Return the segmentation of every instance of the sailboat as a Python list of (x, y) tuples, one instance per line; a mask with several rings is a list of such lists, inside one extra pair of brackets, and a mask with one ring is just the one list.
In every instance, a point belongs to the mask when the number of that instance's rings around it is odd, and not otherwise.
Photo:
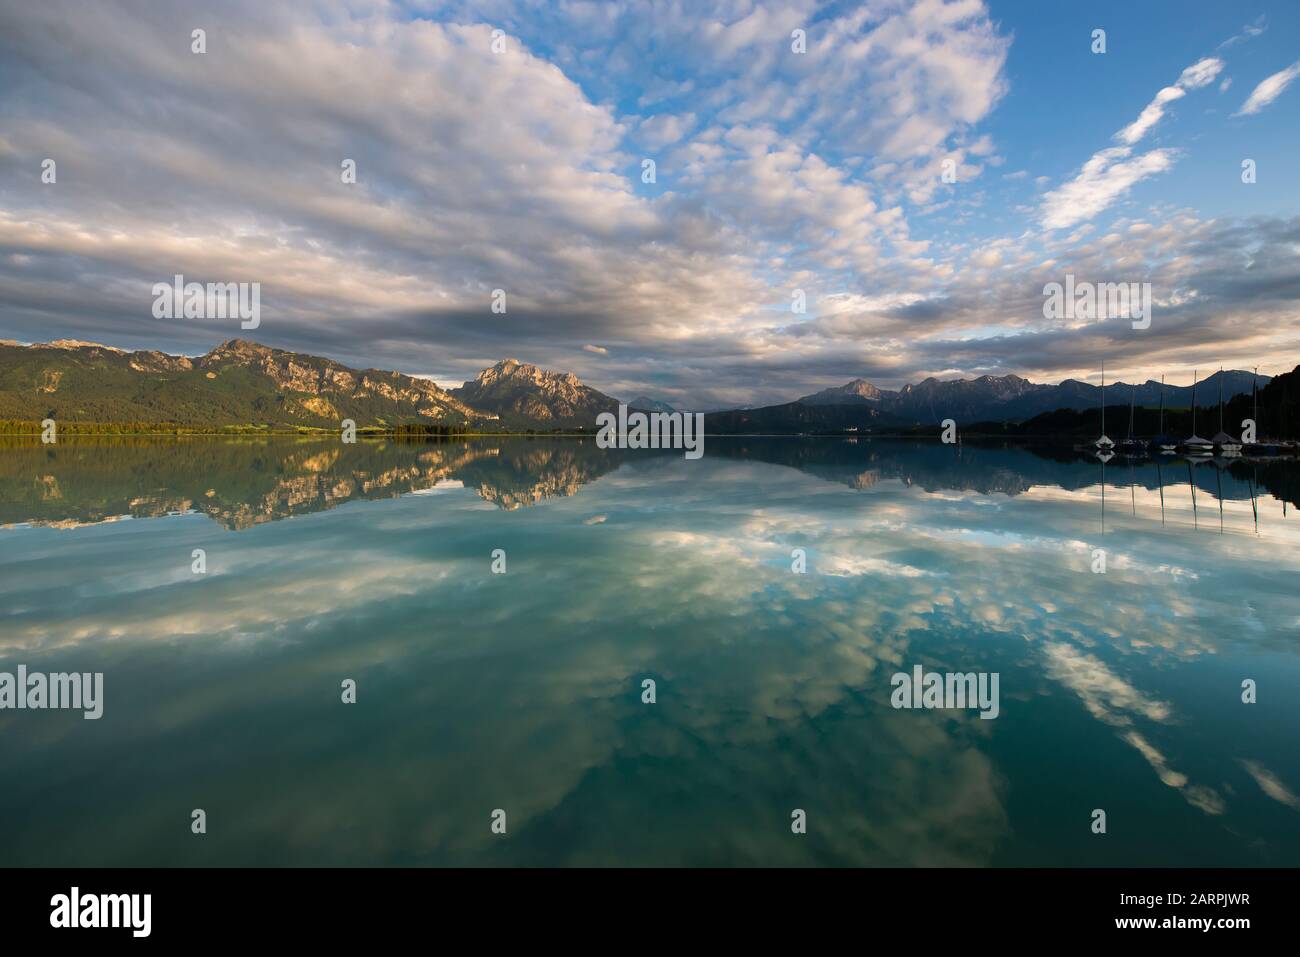
[(1101, 435), (1095, 443), (1099, 455), (1111, 456), (1115, 443), (1105, 434), (1105, 400), (1104, 396), (1105, 388), (1104, 362), (1102, 368), (1101, 401)]
[(1162, 374), (1161, 383), (1160, 398), (1159, 431), (1157, 435), (1152, 441), (1152, 445), (1160, 454), (1172, 454), (1176, 452), (1177, 444), (1173, 438), (1165, 434), (1163, 423), (1164, 409), (1164, 378)]
[(1139, 454), (1146, 449), (1147, 443), (1134, 437), (1134, 424), (1136, 385), (1132, 385), (1130, 414), (1127, 437), (1120, 443), (1120, 447), (1125, 453), (1133, 455)]
[(1182, 443), (1185, 451), (1189, 456), (1208, 457), (1213, 453), (1214, 446), (1212, 442), (1196, 435), (1196, 390), (1197, 370), (1194, 370), (1192, 393), (1192, 435)]
[(1221, 366), (1219, 380), (1219, 402), (1220, 430), (1212, 440), (1222, 457), (1236, 457), (1241, 455), (1242, 447), (1241, 443), (1224, 431), (1223, 417), (1224, 413), (1223, 394), (1223, 371)]

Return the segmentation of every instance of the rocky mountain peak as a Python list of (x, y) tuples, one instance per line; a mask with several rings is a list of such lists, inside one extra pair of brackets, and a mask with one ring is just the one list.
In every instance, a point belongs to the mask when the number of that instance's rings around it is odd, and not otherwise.
[(513, 359), (506, 359), (485, 370), (451, 394), (473, 406), (499, 414), (509, 423), (530, 426), (541, 425), (549, 427), (593, 427), (597, 413), (617, 408), (617, 401), (583, 384), (573, 373), (550, 371)]
[(272, 355), (274, 350), (270, 347), (252, 341), (235, 338), (225, 341), (208, 353), (208, 357), (266, 357)]
[(116, 353), (122, 353), (123, 350), (107, 346), (99, 343), (66, 338), (60, 338), (44, 344), (47, 348), (66, 349), (72, 349), (87, 348), (100, 349)]

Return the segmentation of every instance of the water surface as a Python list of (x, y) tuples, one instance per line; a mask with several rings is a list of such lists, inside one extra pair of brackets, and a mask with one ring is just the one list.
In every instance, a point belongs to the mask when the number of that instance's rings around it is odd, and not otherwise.
[[(106, 701), (100, 721), (55, 711), (0, 711), (0, 864), (137, 865), (465, 864), (1300, 865), (1300, 540), (1294, 463), (1099, 462), (1068, 452), (814, 438), (709, 439), (698, 462), (674, 452), (614, 452), (579, 439), (486, 439), (458, 442), (166, 439), (11, 440), (0, 449), (0, 670), (103, 671)], [(1000, 715), (892, 709), (890, 675), (919, 663), (929, 670), (1000, 673)], [(191, 809), (207, 811), (208, 833), (190, 833)], [(790, 833), (794, 808), (808, 813), (808, 834)], [(344, 678), (357, 681), (357, 704), (339, 701)], [(1241, 702), (1242, 680), (1258, 682), (1258, 703)], [(1090, 831), (1094, 808), (1107, 811), (1107, 834)], [(489, 830), (496, 808), (507, 812), (506, 835)], [(641, 702), (645, 678), (657, 682), (657, 703)], [(505, 550), (506, 574), (492, 574), (493, 550)], [(207, 574), (192, 572), (194, 549), (205, 550)], [(792, 571), (794, 549), (806, 554), (806, 574)], [(1094, 574), (1095, 549), (1106, 550), (1107, 571)]]

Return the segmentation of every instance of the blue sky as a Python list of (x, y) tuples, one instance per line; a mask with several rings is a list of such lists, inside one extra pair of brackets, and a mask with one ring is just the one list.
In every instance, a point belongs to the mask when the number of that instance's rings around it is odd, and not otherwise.
[[(1275, 213), (1282, 201), (1294, 208), (1294, 191), (1288, 184), (1300, 143), (1300, 104), (1279, 99), (1273, 106), (1276, 116), (1232, 117), (1259, 81), (1300, 57), (1300, 7), (1292, 3), (1234, 4), (1198, 1), (1185, 4), (1095, 2), (1087, 5), (991, 2), (990, 14), (1015, 34), (1007, 64), (1009, 93), (983, 126), (1011, 156), (1021, 157), (1032, 173), (1062, 179), (1078, 166), (1079, 150), (1106, 146), (1107, 129), (1123, 127), (1147, 105), (1153, 91), (1173, 82), (1185, 66), (1207, 56), (1220, 56), (1226, 64), (1218, 82), (1195, 99), (1187, 98), (1166, 116), (1153, 134), (1154, 144), (1186, 148), (1178, 176), (1152, 178), (1136, 187), (1131, 195), (1134, 202), (1190, 204), (1209, 216)], [(1261, 176), (1254, 189), (1239, 189), (1239, 162), (1245, 154), (1276, 175)], [(1108, 50), (1104, 56), (1093, 55), (1086, 44), (1061, 41), (1097, 27), (1107, 28)], [(1253, 38), (1242, 33), (1247, 26), (1265, 29)], [(1224, 79), (1232, 80), (1226, 92), (1218, 89)], [(1243, 38), (1221, 48), (1232, 37)]]
[[(261, 283), (260, 342), (457, 383), (506, 356), (572, 372), (611, 395), (651, 394), (691, 409), (783, 401), (860, 376), (887, 388), (923, 378), (1015, 373), (1040, 381), (1096, 377), (1102, 360), (1115, 376), (1182, 378), (1220, 364), (1278, 373), (1300, 362), (1300, 189), (1300, 9), (1293, 3), (1144, 2), (1081, 4), (952, 0), (846, 2), (392, 3), (381, 0), (316, 0), (277, 10), (250, 0), (38, 4), (0, 0), (0, 336), (28, 343), (63, 337), (196, 354), (241, 333), (236, 323), (153, 318), (151, 286), (181, 273), (189, 281)], [(1135, 330), (1126, 318), (1046, 321), (1042, 287), (1072, 273), (1081, 282), (1150, 282), (1154, 304), (1150, 328)], [(357, 183), (340, 182), (341, 160), (356, 160)], [(507, 291), (507, 314), (491, 312), (492, 290)], [(42, 160), (57, 160), (57, 183), (41, 182)], [(1241, 182), (1242, 160), (1255, 160), (1257, 182)], [(1106, 30), (1106, 53), (1090, 51), (1095, 28)], [(192, 51), (193, 29), (206, 30), (206, 52)], [(656, 182), (641, 182), (644, 160), (655, 160)], [(794, 29), (806, 31), (806, 52), (791, 49)]]

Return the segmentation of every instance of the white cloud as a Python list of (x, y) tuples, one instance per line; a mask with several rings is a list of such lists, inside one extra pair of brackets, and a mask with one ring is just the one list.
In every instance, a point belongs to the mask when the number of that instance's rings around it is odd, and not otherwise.
[(1188, 67), (1183, 71), (1176, 85), (1184, 89), (1191, 90), (1197, 89), (1208, 85), (1219, 75), (1225, 64), (1221, 59), (1213, 57), (1207, 57)]
[(1257, 85), (1236, 115), (1251, 115), (1259, 112), (1273, 102), (1300, 74), (1300, 60), (1290, 66), (1266, 78)]
[(1253, 38), (1262, 34), (1267, 30), (1266, 15), (1261, 14), (1252, 24), (1248, 24), (1243, 27), (1242, 31), (1219, 44), (1218, 49), (1226, 49), (1236, 44)]
[[(573, 372), (612, 394), (662, 394), (681, 407), (713, 408), (805, 394), (809, 377), (877, 369), (897, 383), (952, 369), (1074, 374), (1110, 344), (1024, 328), (1041, 317), (1041, 297), (1024, 298), (1044, 260), (1139, 272), (1153, 262), (1180, 280), (1160, 301), (1177, 302), (1180, 289), (1248, 288), (1250, 296), (1203, 296), (1222, 316), (1186, 330), (1181, 344), (1149, 335), (1146, 356), (1184, 352), (1190, 337), (1229, 356), (1264, 347), (1262, 332), (1239, 342), (1229, 324), (1272, 323), (1274, 342), (1294, 342), (1294, 231), (1274, 217), (1233, 233), (1172, 212), (1141, 240), (1108, 247), (1085, 223), (1178, 158), (1174, 149), (1135, 150), (1182, 93), (1214, 83), (1220, 61), (1199, 60), (1062, 186), (1024, 170), (988, 177), (990, 189), (1014, 193), (1004, 212), (1039, 220), (1060, 235), (966, 233), (964, 217), (992, 209), (973, 180), (1000, 162), (1000, 146), (978, 128), (1003, 95), (1009, 34), (977, 0), (833, 6), (819, 20), (813, 0), (619, 5), (440, 4), (432, 19), (409, 20), (388, 2), (317, 0), (274, 11), (258, 0), (222, 0), (222, 42), (203, 56), (159, 56), (207, 5), (179, 0), (143, 17), (133, 2), (1, 1), (0, 57), (15, 82), (0, 85), (1, 154), (18, 175), (0, 198), (0, 337), (69, 337), (200, 354), (229, 333), (196, 323), (163, 328), (149, 315), (149, 284), (173, 274), (263, 282), (263, 342), (358, 364), (426, 373), (442, 383), (463, 381), (507, 353)], [(660, 164), (660, 190), (639, 188), (639, 158), (652, 147)], [(42, 188), (31, 172), (47, 154), (59, 157), (58, 189)], [(486, 9), (511, 32), (507, 55), (491, 54)], [(809, 27), (807, 55), (789, 54), (790, 21)], [(507, 288), (510, 312), (485, 321), (492, 288)], [(812, 315), (791, 322), (790, 289), (806, 289)], [(340, 158), (357, 159), (357, 184), (339, 183)], [(955, 160), (959, 186), (941, 183), (941, 158)]]
[(1224, 61), (1209, 56), (1184, 69), (1177, 82), (1173, 86), (1162, 88), (1135, 121), (1117, 134), (1116, 138), (1126, 145), (1134, 145), (1163, 117), (1165, 105), (1184, 96), (1187, 91), (1201, 88), (1212, 82), (1224, 68)]
[(1089, 159), (1075, 179), (1048, 193), (1045, 197), (1041, 212), (1041, 224), (1048, 229), (1063, 229), (1090, 219), (1103, 211), (1140, 181), (1168, 169), (1174, 161), (1175, 153), (1168, 149), (1156, 149), (1128, 160), (1131, 151), (1126, 147), (1114, 147), (1099, 152)]
[(1094, 217), (1121, 197), (1139, 181), (1168, 169), (1177, 154), (1171, 149), (1158, 149), (1131, 159), (1131, 147), (1141, 140), (1162, 118), (1167, 105), (1185, 96), (1187, 91), (1201, 88), (1212, 82), (1224, 68), (1224, 61), (1214, 57), (1206, 57), (1184, 69), (1175, 84), (1161, 89), (1135, 120), (1114, 136), (1123, 146), (1105, 149), (1093, 155), (1073, 180), (1048, 193), (1041, 208), (1040, 220), (1047, 229), (1065, 228)]
[(1123, 143), (1131, 146), (1138, 141), (1163, 117), (1165, 104), (1185, 96), (1185, 91), (1178, 86), (1162, 88), (1155, 98), (1142, 112), (1136, 120), (1117, 134), (1116, 138)]
[(679, 114), (659, 114), (644, 121), (638, 131), (638, 137), (641, 143), (650, 149), (657, 150), (679, 141), (696, 125), (697, 119), (694, 113)]

